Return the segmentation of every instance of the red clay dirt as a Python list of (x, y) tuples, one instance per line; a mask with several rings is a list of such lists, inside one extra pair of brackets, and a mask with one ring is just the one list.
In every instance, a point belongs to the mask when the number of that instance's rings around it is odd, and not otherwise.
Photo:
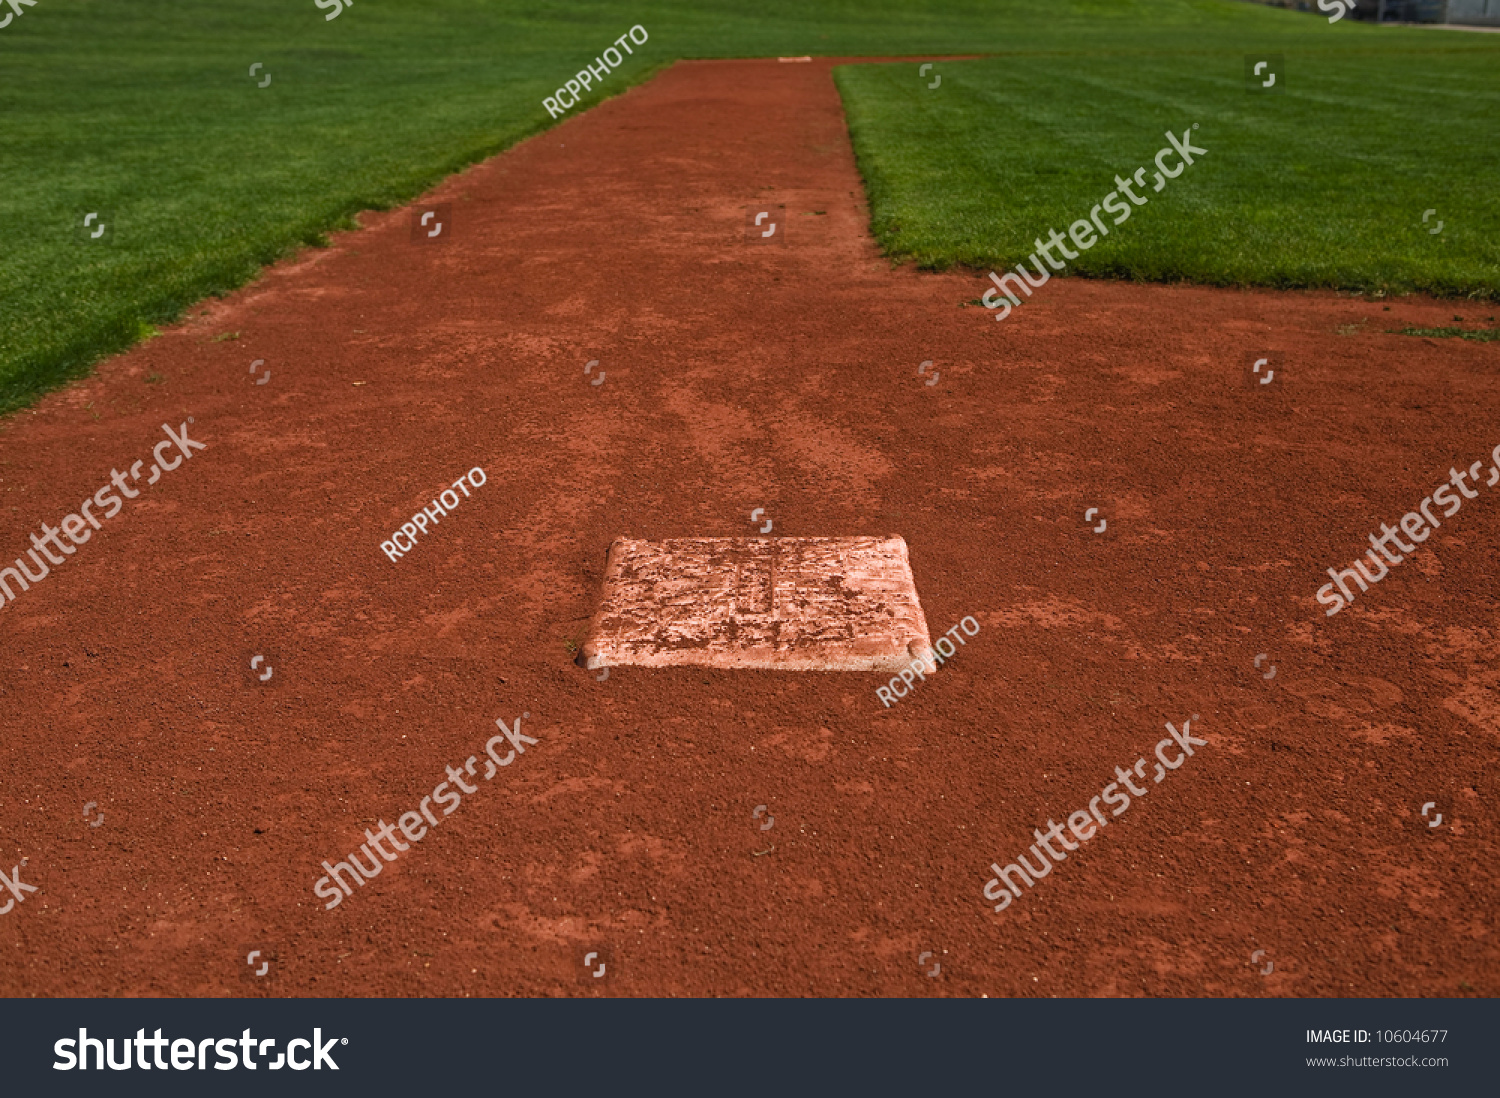
[[(1496, 548), (1500, 494), (1486, 486), (1404, 563), (1332, 619), (1312, 596), (1380, 530), (1499, 443), (1500, 347), (1385, 333), (1406, 324), (1482, 323), (1486, 305), (1054, 280), (1002, 325), (976, 306), (981, 277), (891, 268), (874, 246), (830, 63), (688, 62), (442, 185), (428, 200), (452, 203), (451, 233), (414, 242), (411, 209), (382, 213), (11, 419), (0, 438), (9, 559), (188, 417), (205, 449), (150, 488), (0, 615), (7, 647), (0, 726), (0, 858), (37, 889), (0, 918), (0, 991), (7, 995), (1059, 995), (1372, 996), (1497, 994), (1495, 776), (1500, 747)], [(982, 630), (892, 708), (876, 697), (879, 674), (618, 668), (604, 682), (574, 663), (613, 539), (749, 536), (759, 507), (780, 536), (903, 535), (933, 637), (973, 615)], [(1196, 755), (1000, 914), (983, 895), (991, 861), (1009, 862), (1195, 713)], [(312, 891), (324, 870), (424, 798), (522, 712), (533, 745), (333, 911)], [(395, 562), (379, 548), (416, 510), (477, 465), (489, 479)], [(786, 204), (785, 247), (746, 243), (749, 203)], [(1279, 351), (1279, 384), (1256, 388), (1248, 364)], [(257, 653), (275, 669), (269, 684), (247, 671)], [(610, 961), (601, 979), (582, 966), (590, 950)]]

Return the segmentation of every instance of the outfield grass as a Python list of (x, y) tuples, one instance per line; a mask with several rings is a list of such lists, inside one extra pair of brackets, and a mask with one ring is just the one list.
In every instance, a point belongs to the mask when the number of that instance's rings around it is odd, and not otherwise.
[[(1500, 37), (1451, 31), (1384, 28), (1263, 9), (1222, 22), (1192, 42), (1168, 46), (1147, 25), (1058, 52), (1009, 53), (997, 59), (940, 65), (941, 87), (929, 90), (912, 65), (844, 66), (835, 71), (870, 194), (874, 232), (890, 256), (938, 269), (956, 264), (999, 269), (1024, 260), (1053, 227), (1062, 233), (1141, 165), (1152, 183), (1155, 152), (1196, 122), (1193, 143), (1210, 151), (1141, 208), (1067, 267), (1070, 274), (1143, 280), (1400, 292), (1420, 290), (1443, 296), (1500, 297), (1500, 208), (1493, 185), (1500, 176)], [(1251, 51), (1284, 53), (1281, 94), (1247, 92), (1243, 63)], [(1298, 32), (1280, 43), (1246, 30), (1274, 22)]]
[[(552, 124), (540, 100), (637, 22), (651, 37), (599, 90), (614, 95), (675, 58), (809, 54), (1004, 53), (1000, 61), (943, 67), (942, 94), (924, 92), (909, 65), (840, 73), (887, 247), (932, 265), (999, 262), (1043, 227), (1026, 206), (1066, 208), (1053, 221), (1081, 217), (1072, 193), (1097, 201), (1103, 179), (1155, 152), (1159, 130), (1182, 123), (1177, 104), (1208, 104), (1194, 120), (1255, 133), (1276, 157), (1233, 173), (1262, 192), (1292, 193), (1310, 178), (1347, 179), (1328, 170), (1316, 126), (1375, 127), (1345, 147), (1375, 153), (1356, 178), (1381, 177), (1375, 192), (1348, 195), (1341, 225), (1363, 210), (1400, 222), (1414, 249), (1443, 250), (1449, 287), (1494, 286), (1494, 251), (1480, 255), (1483, 224), (1463, 184), (1494, 176), (1493, 126), (1450, 140), (1492, 103), (1494, 81), (1475, 71), (1496, 45), (1477, 35), (1381, 30), (1355, 35), (1316, 19), (1225, 0), (757, 0), (643, 0), (626, 4), (410, 0), (356, 3), (330, 22), (311, 0), (183, 0), (151, 5), (88, 0), (41, 0), (0, 32), (0, 412), (20, 406), (182, 314), (194, 301), (241, 286), (268, 263), (368, 209), (403, 203), (446, 175)], [(1342, 75), (1337, 97), (1298, 67), (1284, 102), (1258, 106), (1233, 99), (1242, 51), (1254, 47), (1326, 53)], [(1200, 201), (1199, 221), (1224, 234), (1210, 203), (1240, 140), (1226, 133), (1211, 158), (1126, 228), (1164, 226), (1173, 202)], [(1317, 262), (1339, 264), (1348, 249), (1327, 226), (1287, 225), (1274, 208), (1250, 210), (1242, 229), (1281, 254), (1307, 232), (1336, 246)], [(1391, 187), (1445, 217), (1443, 237), (1419, 240), (1388, 206)], [(88, 209), (113, 217), (109, 242), (77, 242), (76, 225)], [(1169, 255), (1136, 260), (1114, 273), (1177, 272)], [(1401, 107), (1401, 120), (1383, 120), (1368, 95)], [(1441, 104), (1446, 116), (1434, 121), (1404, 103)], [(1035, 175), (1049, 182), (1023, 195), (1013, 184)], [(1287, 163), (1287, 138), (1297, 139), (1298, 167)], [(1063, 91), (1085, 96), (1067, 107)]]
[(1409, 326), (1401, 330), (1401, 334), (1421, 337), (1438, 338), (1458, 338), (1478, 342), (1492, 342), (1500, 339), (1500, 329), (1465, 329), (1455, 326), (1425, 329)]

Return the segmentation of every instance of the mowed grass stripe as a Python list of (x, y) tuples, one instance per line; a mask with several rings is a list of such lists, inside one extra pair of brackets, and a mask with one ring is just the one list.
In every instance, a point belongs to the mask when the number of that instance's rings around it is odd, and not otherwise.
[[(1500, 211), (1482, 180), (1496, 178), (1500, 157), (1493, 121), (1500, 106), (1500, 43), (1479, 34), (1480, 46), (1448, 50), (1434, 44), (1436, 32), (1354, 28), (1381, 41), (1357, 52), (1286, 51), (1285, 92), (1248, 94), (1243, 75), (1245, 49), (1142, 54), (1032, 56), (943, 64), (943, 86), (930, 91), (913, 78), (908, 65), (848, 66), (836, 70), (859, 160), (871, 192), (873, 229), (889, 255), (939, 269), (958, 263), (981, 268), (1010, 266), (1030, 255), (1034, 239), (1083, 217), (1114, 185), (1113, 178), (1150, 163), (1169, 129), (1178, 134), (1197, 121), (1194, 143), (1210, 152), (1164, 189), (1067, 268), (1072, 274), (1214, 284), (1431, 292), (1444, 295), (1500, 296)], [(1424, 227), (1421, 213), (1435, 207), (1437, 215)], [(1443, 219), (1441, 235), (1426, 232)]]

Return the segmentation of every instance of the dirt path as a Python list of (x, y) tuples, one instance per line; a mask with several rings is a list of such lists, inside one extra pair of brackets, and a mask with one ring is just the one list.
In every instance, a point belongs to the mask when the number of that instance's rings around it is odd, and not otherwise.
[[(9, 422), (0, 437), (8, 559), (138, 459), (181, 422), (204, 444), (0, 613), (6, 648), (0, 730), (0, 858), (37, 890), (0, 918), (0, 992), (10, 995), (746, 995), (1360, 995), (1500, 993), (1495, 928), (1499, 493), (1487, 488), (1350, 609), (1328, 619), (1312, 595), (1378, 531), (1499, 442), (1500, 348), (1382, 334), (1405, 323), (1442, 324), (1475, 306), (1052, 280), (1002, 325), (970, 306), (987, 282), (891, 269), (875, 249), (829, 63), (688, 63), (443, 185), (447, 235), (414, 243), (411, 210), (380, 214)], [(611, 539), (748, 535), (760, 507), (781, 536), (902, 534), (934, 635), (971, 615), (982, 627), (943, 669), (886, 709), (877, 674), (618, 669), (602, 682), (569, 661), (594, 606)], [(981, 894), (991, 873), (1088, 800), (1194, 713), (1195, 756), (999, 915)], [(393, 825), (523, 711), (527, 748), (384, 869), (330, 912), (312, 889), (381, 819)], [(395, 562), (379, 547), (418, 509), (475, 466), (488, 478)], [(746, 204), (785, 203), (785, 247), (746, 243)], [(1282, 351), (1280, 385), (1254, 387), (1248, 365), (1262, 350)], [(256, 653), (275, 675), (263, 684), (247, 668)]]

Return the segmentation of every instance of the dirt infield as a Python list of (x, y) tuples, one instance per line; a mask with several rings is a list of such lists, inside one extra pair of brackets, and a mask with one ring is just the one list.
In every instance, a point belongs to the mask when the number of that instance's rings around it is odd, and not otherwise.
[[(1313, 593), (1440, 483), (1500, 444), (1500, 347), (1386, 334), (1485, 306), (1053, 280), (1001, 325), (972, 304), (988, 281), (890, 268), (875, 248), (829, 62), (688, 63), (444, 184), (445, 234), (414, 237), (412, 209), (379, 214), (13, 419), (0, 434), (0, 479), (11, 518), (4, 563), (164, 439), (164, 422), (207, 445), (129, 501), (54, 571), (0, 610), (6, 650), (0, 730), (0, 867), (37, 888), (0, 918), (0, 991), (8, 995), (1494, 995), (1500, 992), (1496, 934), (1496, 764), (1500, 759), (1499, 491), (1487, 487), (1350, 608), (1327, 618)], [(982, 626), (944, 666), (887, 707), (879, 674), (619, 668), (602, 681), (574, 663), (612, 540), (748, 536), (758, 507), (780, 536), (902, 535), (934, 638), (970, 615)], [(984, 896), (992, 862), (1008, 863), (1194, 714), (1195, 755), (1000, 914)], [(325, 870), (429, 798), (437, 824), (330, 911), (313, 891)], [(446, 817), (433, 788), (524, 712), (528, 744)], [(485, 478), (395, 561), (380, 544), (473, 467)], [(747, 243), (747, 204), (786, 205), (784, 246)], [(1274, 351), (1275, 384), (1257, 386), (1250, 363)]]

